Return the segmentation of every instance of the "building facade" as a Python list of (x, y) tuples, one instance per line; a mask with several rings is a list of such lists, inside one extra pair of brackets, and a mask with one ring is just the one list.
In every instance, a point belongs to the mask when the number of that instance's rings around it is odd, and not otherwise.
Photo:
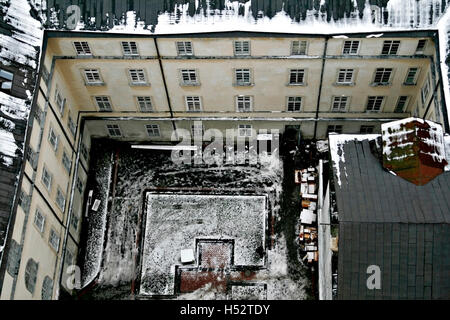
[(17, 202), (8, 238), (1, 294), (1, 299), (42, 299), (57, 298), (63, 290), (70, 293), (72, 288), (67, 284), (67, 266), (76, 265), (86, 194), (85, 186), (89, 168), (89, 153), (91, 138), (107, 137), (133, 143), (176, 143), (175, 129), (198, 130), (218, 129), (225, 135), (225, 129), (234, 129), (235, 136), (249, 136), (259, 132), (284, 131), (291, 127), (306, 139), (324, 139), (329, 132), (348, 133), (379, 133), (381, 123), (414, 115), (441, 123), (448, 132), (449, 127), (441, 82), (437, 31), (431, 31), (387, 32), (379, 35), (363, 34), (328, 35), (280, 34), (249, 32), (227, 32), (173, 35), (142, 35), (78, 32), (46, 31), (40, 66), (39, 86), (34, 98), (26, 141), (26, 160), (19, 185), (20, 196)]

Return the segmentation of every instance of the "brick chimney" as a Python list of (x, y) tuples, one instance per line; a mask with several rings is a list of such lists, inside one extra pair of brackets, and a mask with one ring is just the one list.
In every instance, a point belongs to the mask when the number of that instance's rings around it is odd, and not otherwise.
[(417, 118), (408, 118), (397, 121), (382, 124), (383, 158), (383, 166), (387, 169), (392, 171), (397, 175), (417, 185), (424, 185), (443, 172), (446, 165), (443, 130), (441, 125), (437, 123)]

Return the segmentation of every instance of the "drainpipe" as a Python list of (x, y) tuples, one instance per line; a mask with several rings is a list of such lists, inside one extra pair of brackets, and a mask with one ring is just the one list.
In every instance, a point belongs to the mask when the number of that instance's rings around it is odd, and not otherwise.
[[(154, 37), (154, 44), (156, 49), (157, 57), (159, 64), (163, 82), (166, 96), (167, 102), (169, 109), (171, 118), (173, 119), (174, 117), (170, 99), (167, 86), (165, 75), (162, 64), (162, 60), (160, 55), (159, 48), (157, 43), (157, 39), (158, 38)], [(172, 120), (172, 125), (175, 132), (176, 132), (176, 125), (174, 120)]]
[(314, 142), (316, 140), (317, 130), (317, 126), (319, 114), (320, 100), (323, 82), (324, 66), (325, 68), (326, 55), (329, 36), (325, 36), (325, 42), (323, 54), (322, 59), (322, 67), (321, 71), (319, 89), (317, 103), (315, 117), (314, 130), (314, 134), (313, 138)]
[(426, 115), (427, 115), (433, 101), (434, 100), (436, 99), (436, 93), (438, 89), (439, 88), (441, 83), (441, 80), (440, 77), (433, 91), (433, 93), (430, 100), (429, 101), (425, 112), (423, 116), (423, 120), (426, 120)]

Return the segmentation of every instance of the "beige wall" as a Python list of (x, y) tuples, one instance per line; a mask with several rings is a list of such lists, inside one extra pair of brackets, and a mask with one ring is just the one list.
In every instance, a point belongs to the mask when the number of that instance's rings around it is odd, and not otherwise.
[[(119, 124), (123, 135), (118, 140), (137, 141), (170, 141), (173, 127), (153, 38), (127, 36), (123, 38), (50, 38), (44, 60), (47, 71), (53, 71), (49, 87), (41, 80), (36, 105), (48, 111), (42, 129), (35, 121), (28, 143), (35, 151), (39, 151), (39, 160), (36, 172), (27, 161), (21, 188), (33, 196), (28, 214), (18, 207), (12, 238), (24, 245), (14, 298), (19, 299), (40, 299), (43, 278), (47, 275), (57, 283), (64, 235), (64, 225), (68, 224), (68, 207), (75, 178), (79, 176), (85, 187), (89, 162), (81, 156), (77, 174), (74, 178), (74, 166), (80, 138), (89, 151), (91, 137), (108, 137), (106, 123)], [(223, 132), (227, 129), (237, 129), (239, 124), (252, 124), (254, 130), (277, 129), (282, 133), (287, 125), (300, 125), (302, 136), (311, 138), (314, 134), (314, 120), (318, 100), (325, 38), (276, 38), (250, 37), (246, 38), (161, 38), (157, 40), (176, 127), (190, 130), (194, 120), (203, 119), (204, 130), (216, 128)], [(420, 116), (426, 110), (420, 99), (420, 91), (427, 76), (431, 71), (431, 59), (427, 57), (413, 57), (418, 38), (400, 38), (399, 57), (380, 58), (383, 41), (389, 38), (359, 38), (361, 45), (357, 56), (342, 56), (343, 42), (348, 39), (332, 38), (328, 40), (320, 104), (317, 137), (325, 138), (328, 125), (343, 125), (343, 133), (359, 133), (361, 125), (373, 125), (378, 133), (380, 121), (411, 116), (418, 106)], [(75, 187), (73, 195), (73, 213), (81, 219), (76, 229), (69, 225), (70, 235), (67, 247), (76, 256), (83, 211), (83, 197)], [(35, 291), (32, 295), (25, 287), (24, 277), (25, 265), (30, 257), (40, 263)], [(388, 86), (374, 87), (370, 85), (376, 68), (394, 68), (392, 84)], [(149, 86), (130, 86), (127, 71), (130, 67), (145, 69)], [(243, 87), (233, 86), (235, 68), (251, 68), (253, 85)], [(86, 86), (82, 72), (85, 67), (99, 69), (104, 82), (103, 86)], [(355, 84), (350, 86), (335, 85), (339, 68), (356, 68)], [(180, 72), (182, 68), (197, 69), (200, 86), (180, 86)], [(252, 113), (236, 112), (235, 95), (250, 95), (254, 98)], [(368, 95), (382, 95), (387, 98), (380, 113), (365, 112)], [(306, 68), (306, 85), (298, 86), (288, 85), (290, 68)], [(250, 40), (251, 57), (234, 57), (233, 40)], [(331, 112), (332, 97), (340, 95), (351, 96), (350, 104), (346, 112)], [(105, 95), (111, 97), (113, 112), (99, 113), (93, 99), (94, 95)], [(123, 57), (120, 41), (137, 41), (140, 57)], [(190, 113), (186, 111), (185, 96), (201, 96), (203, 112)], [(72, 41), (88, 41), (94, 56), (77, 58)], [(178, 57), (175, 42), (192, 40), (194, 57)], [(154, 112), (144, 114), (139, 111), (135, 96), (152, 96)], [(307, 56), (290, 56), (292, 40), (308, 40)], [(416, 86), (404, 86), (403, 82), (409, 67), (421, 67), (420, 74)], [(301, 112), (286, 112), (286, 100), (288, 96), (301, 96), (303, 100)], [(42, 235), (33, 224), (35, 210), (39, 207), (46, 217), (46, 225)], [(58, 254), (48, 244), (50, 228), (54, 228), (62, 238)], [(404, 114), (393, 113), (399, 95), (406, 95), (411, 98)], [(52, 189), (48, 192), (40, 181), (44, 165), (53, 174)], [(60, 138), (57, 152), (52, 151), (47, 135), (51, 126)], [(66, 209), (63, 213), (56, 204), (56, 189), (58, 185), (66, 196)], [(8, 299), (13, 285), (13, 278), (6, 273), (1, 298)], [(63, 115), (59, 113), (55, 99), (56, 87), (67, 101)], [(160, 137), (149, 137), (144, 124), (159, 124)], [(72, 169), (69, 175), (62, 165), (63, 149), (69, 154), (72, 160)], [(436, 60), (434, 44), (430, 38), (424, 53)], [(69, 114), (78, 126), (76, 136), (71, 135), (68, 125)], [(80, 117), (99, 117), (99, 120), (87, 120), (82, 136), (80, 134)], [(440, 113), (438, 106), (430, 111), (428, 117), (434, 120)], [(26, 233), (22, 235), (25, 222)], [(63, 275), (63, 284), (68, 276)], [(100, 117), (112, 117), (106, 120)]]

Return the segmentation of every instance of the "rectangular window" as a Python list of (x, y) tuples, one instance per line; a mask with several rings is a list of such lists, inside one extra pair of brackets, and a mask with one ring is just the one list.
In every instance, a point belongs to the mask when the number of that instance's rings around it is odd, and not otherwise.
[(34, 117), (37, 121), (39, 124), (40, 125), (41, 125), (43, 118), (43, 112), (41, 108), (37, 105), (36, 106), (36, 107), (34, 111), (35, 111), (34, 113)]
[(368, 111), (375, 112), (379, 112), (381, 109), (384, 99), (384, 97), (382, 96), (369, 96), (366, 110)]
[(236, 99), (236, 103), (237, 111), (242, 112), (248, 112), (252, 111), (252, 97), (250, 96), (237, 96)]
[(306, 55), (307, 53), (307, 46), (308, 42), (306, 40), (302, 40), (300, 41), (292, 41), (291, 48), (291, 55)]
[(343, 126), (341, 125), (328, 125), (327, 130), (327, 134), (334, 132), (335, 133), (341, 134), (343, 130)]
[(34, 220), (34, 223), (35, 225), (41, 233), (43, 232), (45, 224), (45, 217), (41, 212), (39, 209), (36, 209)]
[(341, 112), (347, 110), (348, 98), (347, 96), (337, 96), (333, 98), (332, 109), (332, 111)]
[(88, 150), (85, 144), (83, 143), (82, 142), (80, 149), (82, 150), (80, 150), (83, 157), (87, 162), (89, 158)]
[(52, 229), (50, 231), (49, 239), (49, 243), (52, 248), (56, 251), (60, 250), (59, 249), (60, 240), (60, 236), (57, 233), (57, 232)]
[(234, 41), (234, 51), (235, 55), (250, 55), (250, 42), (248, 41)]
[(95, 100), (98, 108), (100, 112), (108, 112), (112, 111), (112, 108), (110, 100), (108, 96), (95, 96)]
[(304, 84), (305, 69), (291, 69), (290, 71), (289, 84)]
[(4, 69), (0, 68), (0, 87), (1, 91), (8, 92), (10, 92), (12, 88), (13, 81), (14, 75), (13, 73)]
[(194, 112), (196, 112), (201, 111), (202, 107), (201, 104), (201, 100), (199, 96), (187, 96), (186, 95), (185, 100), (187, 111)]
[(64, 212), (65, 206), (65, 197), (63, 193), (58, 186), (57, 191), (56, 198), (56, 202), (59, 208), (60, 208), (62, 212)]
[(92, 53), (89, 45), (88, 42), (82, 41), (77, 41), (73, 43), (76, 51), (77, 55), (92, 55)]
[(160, 132), (159, 125), (153, 124), (149, 124), (145, 126), (147, 127), (146, 128), (147, 132), (150, 137), (160, 136)]
[(71, 220), (71, 224), (74, 229), (77, 230), (78, 228), (79, 221), (79, 217), (74, 213), (72, 216)]
[(58, 142), (59, 138), (54, 131), (52, 127), (50, 127), (48, 139), (54, 150), (56, 152), (58, 148)]
[(62, 160), (63, 165), (67, 172), (70, 174), (70, 173), (72, 162), (70, 158), (67, 154), (65, 150), (63, 153)]
[(49, 192), (51, 190), (52, 180), (52, 176), (48, 170), (44, 167), (42, 173), (42, 175), (41, 180), (44, 185)]
[(337, 81), (335, 81), (339, 84), (352, 84), (353, 82), (354, 69), (339, 69), (338, 74)]
[(392, 73), (393, 69), (391, 68), (377, 68), (375, 72), (374, 81), (373, 80), (373, 85), (386, 85), (390, 84), (390, 80)]
[(426, 39), (422, 39), (418, 41), (418, 44), (416, 48), (415, 54), (423, 54), (424, 52), (424, 50), (426, 46), (427, 41)]
[(427, 100), (430, 90), (430, 80), (428, 75), (425, 81), (425, 82), (425, 83), (421, 90), (421, 94), (422, 104), (424, 106)]
[(363, 134), (370, 134), (374, 132), (374, 126), (372, 126), (362, 125), (360, 128), (360, 133)]
[(342, 54), (347, 55), (354, 55), (358, 54), (360, 42), (359, 40), (349, 40), (344, 42)]
[(152, 101), (150, 96), (139, 96), (136, 98), (139, 107), (142, 112), (152, 112), (153, 110)]
[(108, 133), (111, 137), (120, 137), (122, 136), (121, 131), (119, 125), (115, 124), (107, 124), (106, 126)]
[(182, 69), (181, 72), (181, 83), (184, 85), (196, 85), (198, 84), (198, 80), (196, 70), (194, 69)]
[(56, 89), (55, 94), (55, 100), (59, 110), (62, 116), (64, 113), (65, 103), (66, 99), (62, 97), (60, 90), (58, 89)]
[(236, 69), (235, 72), (235, 81), (236, 85), (242, 86), (251, 85), (251, 76), (250, 69)]
[(252, 135), (252, 125), (244, 124), (242, 124), (238, 126), (238, 135), (241, 137), (251, 137)]
[(49, 78), (49, 73), (46, 67), (45, 66), (44, 64), (42, 67), (42, 78), (45, 83), (48, 84)]
[(301, 111), (302, 103), (302, 97), (296, 96), (292, 96), (287, 98), (287, 111), (293, 112), (297, 112)]
[(29, 208), (30, 204), (30, 196), (29, 196), (22, 190), (20, 190), (19, 197), (18, 205), (21, 206), (24, 211), (24, 212), (28, 213)]
[(179, 41), (181, 42), (176, 42), (176, 44), (178, 55), (192, 55), (193, 53), (193, 49), (191, 41)]
[(204, 127), (203, 124), (199, 123), (193, 123), (195, 124), (191, 125), (191, 133), (193, 137), (196, 136), (203, 136), (204, 131)]
[(400, 41), (396, 40), (387, 40), (383, 42), (382, 55), (395, 55), (397, 54), (400, 43)]
[(26, 158), (30, 163), (30, 164), (35, 171), (37, 167), (38, 157), (37, 159), (37, 154), (29, 145), (28, 148), (26, 152)]
[(69, 129), (73, 136), (77, 135), (76, 134), (77, 125), (76, 124), (73, 120), (71, 116), (72, 115), (69, 115), (68, 120), (68, 125)]
[(126, 56), (134, 56), (139, 55), (137, 46), (136, 42), (132, 41), (123, 41), (121, 42), (123, 53)]
[(100, 73), (98, 69), (83, 69), (84, 73), (86, 84), (102, 84), (103, 82), (102, 77), (101, 79)]
[(415, 67), (411, 68), (409, 68), (407, 74), (404, 84), (407, 85), (415, 85), (417, 80), (419, 68)]
[(130, 69), (129, 71), (129, 75), (131, 83), (134, 84), (147, 84), (147, 82), (144, 69)]
[(77, 177), (76, 183), (76, 187), (81, 195), (82, 193), (83, 195), (83, 188), (84, 188), (82, 180), (81, 181), (80, 177)]
[(394, 112), (397, 113), (401, 113), (405, 112), (406, 108), (407, 108), (408, 96), (400, 96), (397, 101), (397, 103)]

